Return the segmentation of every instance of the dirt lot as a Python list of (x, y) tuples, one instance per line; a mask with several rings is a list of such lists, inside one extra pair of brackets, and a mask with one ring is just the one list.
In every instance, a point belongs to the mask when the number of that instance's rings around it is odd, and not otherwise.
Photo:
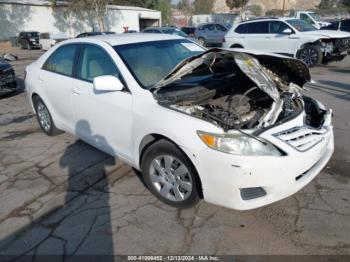
[[(335, 110), (334, 119), (336, 138), (336, 153), (327, 168), (310, 184), (294, 196), (269, 206), (251, 211), (239, 212), (200, 202), (195, 208), (180, 211), (160, 203), (148, 192), (130, 167), (116, 159), (112, 158), (67, 134), (51, 138), (46, 136), (40, 131), (34, 115), (30, 110), (25, 91), (0, 99), (0, 254), (15, 255), (32, 254), (54, 254), (69, 257), (75, 254), (236, 254), (350, 254), (350, 125), (350, 59), (341, 62), (312, 69), (312, 75), (317, 84), (308, 87), (307, 93), (321, 100)], [(14, 64), (21, 86), (24, 67), (40, 55), (41, 51), (29, 51), (14, 49), (21, 59)]]

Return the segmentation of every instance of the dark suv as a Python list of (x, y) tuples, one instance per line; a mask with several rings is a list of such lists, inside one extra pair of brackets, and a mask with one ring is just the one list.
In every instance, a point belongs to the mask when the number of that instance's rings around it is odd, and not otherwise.
[(39, 39), (39, 32), (33, 31), (29, 31), (25, 32), (20, 32), (19, 36), (18, 37), (18, 45), (22, 48), (24, 49), (25, 48), (30, 50), (34, 48), (40, 48)]

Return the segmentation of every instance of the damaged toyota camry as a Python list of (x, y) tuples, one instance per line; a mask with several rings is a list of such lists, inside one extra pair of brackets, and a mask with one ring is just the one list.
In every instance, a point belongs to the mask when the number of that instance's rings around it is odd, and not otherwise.
[(292, 195), (312, 181), (326, 165), (334, 151), (332, 112), (318, 101), (305, 95), (303, 85), (310, 80), (309, 70), (302, 61), (282, 56), (226, 49), (216, 49), (206, 50), (190, 40), (178, 36), (145, 34), (103, 36), (65, 41), (54, 47), (28, 67), (25, 82), (29, 99), (42, 130), (50, 136), (66, 131), (75, 135), (86, 142), (141, 171), (145, 184), (154, 195), (165, 203), (178, 208), (190, 207), (200, 200), (238, 210), (254, 209), (274, 202)]

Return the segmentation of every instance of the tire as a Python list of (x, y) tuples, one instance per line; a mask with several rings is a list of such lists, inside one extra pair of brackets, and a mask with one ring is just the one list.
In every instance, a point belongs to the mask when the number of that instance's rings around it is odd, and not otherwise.
[(206, 42), (204, 38), (203, 37), (199, 37), (198, 39), (198, 43), (202, 46), (205, 47), (206, 46)]
[(60, 134), (64, 132), (60, 130), (55, 126), (55, 125), (51, 115), (47, 107), (40, 97), (35, 97), (33, 100), (37, 118), (40, 127), (45, 134), (49, 136), (55, 136)]
[(316, 66), (321, 64), (323, 59), (323, 54), (320, 47), (317, 45), (307, 45), (300, 49), (297, 54), (297, 58), (304, 62), (306, 64), (310, 67)]
[(141, 161), (141, 165), (143, 180), (149, 189), (159, 200), (168, 205), (178, 208), (189, 208), (195, 205), (200, 199), (199, 191), (200, 185), (199, 178), (193, 165), (184, 153), (174, 144), (166, 140), (162, 139), (149, 146), (144, 153)]

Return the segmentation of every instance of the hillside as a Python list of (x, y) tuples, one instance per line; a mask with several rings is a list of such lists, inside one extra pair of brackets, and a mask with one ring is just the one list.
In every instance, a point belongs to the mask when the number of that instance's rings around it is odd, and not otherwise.
[[(286, 10), (291, 9), (299, 9), (297, 10), (310, 9), (316, 7), (320, 2), (320, 0), (285, 0), (285, 8)], [(251, 5), (256, 4), (261, 6), (264, 13), (268, 10), (275, 9), (282, 9), (283, 7), (283, 0), (250, 0), (249, 5)], [(215, 0), (214, 6), (214, 10), (213, 11), (217, 13), (228, 12), (230, 11), (226, 4), (226, 0)]]

